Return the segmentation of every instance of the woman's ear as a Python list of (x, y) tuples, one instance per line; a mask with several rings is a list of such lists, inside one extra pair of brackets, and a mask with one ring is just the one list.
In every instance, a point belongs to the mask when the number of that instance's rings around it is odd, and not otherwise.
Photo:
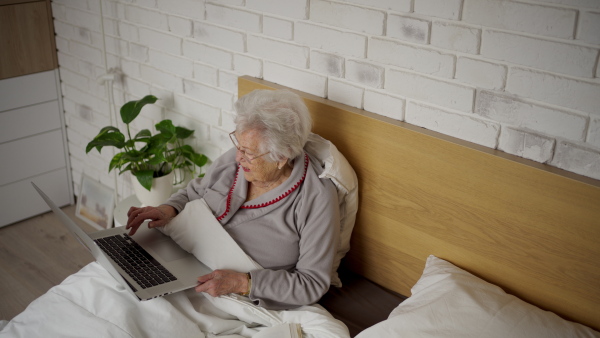
[(280, 171), (284, 166), (285, 166), (288, 161), (288, 158), (285, 158), (277, 162), (277, 166)]

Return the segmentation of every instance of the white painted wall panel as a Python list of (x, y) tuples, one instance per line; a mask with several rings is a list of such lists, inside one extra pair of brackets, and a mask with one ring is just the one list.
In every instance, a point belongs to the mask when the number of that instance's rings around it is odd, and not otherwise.
[(50, 71), (33, 74), (12, 78), (0, 80), (0, 111), (3, 111), (57, 99), (56, 83), (54, 70)]
[(7, 142), (19, 138), (25, 137), (55, 129), (61, 129), (58, 100), (47, 102), (22, 108), (0, 112), (0, 143)]
[(63, 145), (63, 140), (61, 130), (53, 131), (27, 138), (5, 143), (0, 145), (0, 178), (0, 186), (13, 182), (21, 180), (47, 172), (65, 167), (65, 155)]
[(30, 182), (32, 181), (42, 189), (58, 206), (64, 206), (71, 203), (71, 197), (68, 190), (64, 187), (70, 184), (66, 168), (36, 176), (0, 187), (0, 227), (49, 211), (50, 209), (47, 205), (34, 189)]

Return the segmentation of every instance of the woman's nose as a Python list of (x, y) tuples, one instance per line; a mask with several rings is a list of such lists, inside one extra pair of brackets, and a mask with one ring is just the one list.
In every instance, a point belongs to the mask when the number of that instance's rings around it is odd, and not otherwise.
[(245, 161), (245, 157), (244, 157), (242, 152), (238, 149), (237, 148), (236, 155), (236, 162), (238, 162), (238, 163), (242, 161), (243, 158)]

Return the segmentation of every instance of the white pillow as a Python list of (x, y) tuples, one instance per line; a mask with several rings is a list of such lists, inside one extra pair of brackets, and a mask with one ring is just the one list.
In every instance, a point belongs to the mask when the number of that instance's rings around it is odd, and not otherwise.
[(319, 161), (324, 170), (319, 176), (321, 178), (329, 178), (337, 188), (340, 212), (340, 238), (338, 250), (334, 258), (331, 275), (331, 284), (338, 287), (343, 286), (337, 272), (341, 260), (350, 249), (350, 240), (356, 217), (356, 213), (358, 208), (358, 182), (356, 174), (346, 159), (331, 142), (314, 133), (311, 133), (305, 146), (305, 151)]
[(479, 278), (435, 256), (429, 256), (423, 275), (411, 290), (412, 295), (392, 311), (388, 319), (361, 332), (356, 338), (407, 337), (513, 337), (534, 338), (532, 337), (600, 337), (600, 333), (580, 324), (564, 320), (555, 314), (525, 302), (514, 296), (505, 293), (502, 289)]

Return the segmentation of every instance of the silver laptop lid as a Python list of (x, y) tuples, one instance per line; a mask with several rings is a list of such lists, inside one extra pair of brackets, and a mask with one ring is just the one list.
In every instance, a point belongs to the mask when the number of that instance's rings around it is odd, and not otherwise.
[(139, 299), (139, 298), (119, 273), (113, 266), (103, 252), (98, 247), (95, 242), (91, 239), (89, 235), (73, 222), (72, 219), (67, 216), (34, 182), (30, 182), (51, 209), (68, 229), (73, 236), (85, 247), (90, 251), (96, 261), (104, 267), (122, 286)]

